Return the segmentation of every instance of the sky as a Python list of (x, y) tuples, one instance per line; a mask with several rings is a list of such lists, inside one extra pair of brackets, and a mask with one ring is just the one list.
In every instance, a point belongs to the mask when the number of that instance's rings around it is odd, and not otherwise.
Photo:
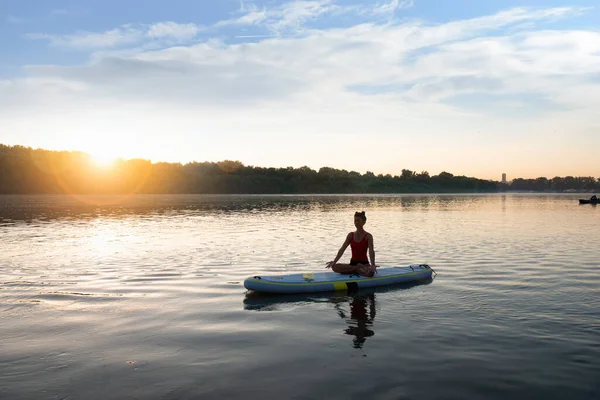
[(330, 168), (398, 175), (403, 168), (437, 174), (443, 171), (486, 179), (548, 176), (600, 176), (600, 5), (596, 0), (555, 1), (473, 0), (308, 0), (298, 1), (130, 0), (0, 0), (0, 143), (56, 150), (81, 150), (103, 159), (118, 157), (174, 162), (237, 160), (249, 166)]

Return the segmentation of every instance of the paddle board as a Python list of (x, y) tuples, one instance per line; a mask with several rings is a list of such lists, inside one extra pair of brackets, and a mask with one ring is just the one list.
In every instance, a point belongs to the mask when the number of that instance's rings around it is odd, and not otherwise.
[(377, 273), (372, 277), (364, 277), (357, 274), (341, 274), (333, 272), (300, 273), (294, 274), (271, 276), (258, 276), (248, 277), (244, 282), (244, 288), (259, 292), (282, 293), (303, 293), (337, 291), (354, 291), (359, 289), (399, 283), (430, 279), (434, 271), (426, 264), (416, 264), (402, 267), (395, 267), (377, 268)]

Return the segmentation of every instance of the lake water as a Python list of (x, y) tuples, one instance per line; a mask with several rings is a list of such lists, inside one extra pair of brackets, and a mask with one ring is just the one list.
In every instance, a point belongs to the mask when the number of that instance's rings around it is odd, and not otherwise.
[[(0, 399), (222, 399), (226, 398), (329, 399), (369, 398), (386, 399), (600, 399), (600, 206), (578, 205), (577, 198), (589, 195), (494, 194), (488, 195), (277, 196), (136, 196), (130, 197), (0, 196)], [(248, 275), (322, 271), (353, 227), (353, 212), (365, 210), (368, 218), (365, 229), (374, 235), (377, 263), (383, 267), (427, 262), (438, 274), (432, 283), (395, 286), (353, 294), (262, 296), (247, 294), (242, 282)], [(349, 248), (341, 260), (349, 260)]]

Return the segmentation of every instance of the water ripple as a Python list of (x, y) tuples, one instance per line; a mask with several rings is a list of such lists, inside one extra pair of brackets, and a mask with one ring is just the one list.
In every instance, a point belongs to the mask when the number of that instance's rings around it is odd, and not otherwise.
[[(600, 397), (600, 274), (599, 270), (600, 208), (580, 207), (571, 195), (179, 196), (135, 196), (118, 205), (80, 204), (67, 196), (0, 196), (0, 304), (2, 348), (0, 355), (0, 398), (116, 398), (334, 398), (508, 398), (584, 399)], [(367, 230), (374, 234), (379, 265), (429, 264), (439, 273), (433, 282), (394, 286), (356, 293), (273, 296), (246, 293), (242, 283), (246, 276), (324, 270), (351, 229), (354, 210), (367, 210)]]

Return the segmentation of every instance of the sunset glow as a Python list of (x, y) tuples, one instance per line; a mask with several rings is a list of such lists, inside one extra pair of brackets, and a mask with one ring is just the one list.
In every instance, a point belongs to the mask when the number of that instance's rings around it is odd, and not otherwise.
[(111, 152), (92, 152), (90, 155), (93, 163), (96, 167), (103, 168), (109, 168), (113, 166), (118, 158)]

